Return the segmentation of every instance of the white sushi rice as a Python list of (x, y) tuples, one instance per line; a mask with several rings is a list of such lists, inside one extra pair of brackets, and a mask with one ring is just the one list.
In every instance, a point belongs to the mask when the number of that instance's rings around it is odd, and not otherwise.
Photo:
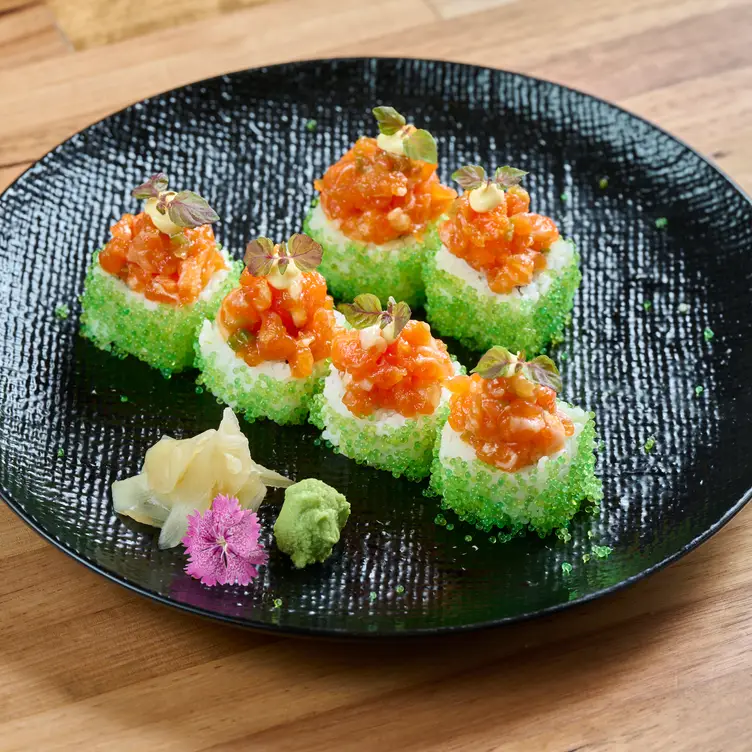
[(511, 292), (503, 294), (492, 291), (488, 284), (487, 278), (484, 272), (475, 269), (463, 259), (453, 255), (443, 244), (436, 254), (435, 259), (436, 267), (458, 278), (482, 295), (500, 302), (515, 304), (525, 300), (535, 303), (548, 292), (552, 284), (561, 271), (572, 264), (575, 254), (575, 248), (571, 241), (559, 239), (544, 253), (547, 263), (545, 268), (535, 273), (531, 282), (524, 287), (516, 288)]

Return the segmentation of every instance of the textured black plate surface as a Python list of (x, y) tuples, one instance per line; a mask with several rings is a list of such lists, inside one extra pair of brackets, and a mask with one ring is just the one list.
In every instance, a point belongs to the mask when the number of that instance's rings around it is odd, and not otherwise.
[[(393, 60), (346, 60), (297, 63), (238, 73), (189, 86), (135, 105), (75, 135), (32, 167), (0, 199), (0, 276), (5, 302), (0, 311), (0, 493), (11, 506), (50, 540), (94, 569), (151, 597), (239, 624), (313, 633), (369, 635), (453, 630), (513, 620), (598, 596), (661, 566), (716, 531), (747, 499), (752, 481), (752, 388), (752, 319), (748, 294), (752, 280), (752, 206), (745, 196), (702, 157), (653, 126), (602, 101), (549, 83), (494, 70), (440, 62)], [(146, 449), (164, 432), (181, 438), (218, 425), (222, 409), (210, 395), (195, 393), (194, 372), (166, 379), (135, 359), (115, 360), (78, 337), (79, 295), (90, 256), (108, 237), (107, 227), (124, 212), (137, 209), (128, 190), (157, 169), (208, 197), (223, 218), (217, 236), (237, 258), (252, 234), (282, 238), (297, 230), (313, 194), (312, 181), (362, 133), (374, 131), (369, 107), (389, 102), (431, 130), (439, 140), (440, 172), (445, 181), (459, 163), (513, 164), (531, 172), (526, 181), (536, 211), (551, 215), (582, 250), (583, 281), (564, 343), (554, 352), (564, 371), (564, 398), (596, 412), (603, 441), (598, 461), (606, 496), (598, 515), (579, 514), (568, 542), (529, 536), (503, 544), (445, 514), (453, 530), (435, 524), (437, 502), (422, 495), (423, 487), (355, 464), (314, 443), (315, 429), (243, 424), (255, 459), (295, 478), (317, 476), (345, 492), (354, 510), (341, 543), (327, 564), (298, 572), (272, 547), (271, 563), (253, 586), (208, 589), (184, 574), (181, 550), (160, 552), (152, 529), (113, 515), (108, 488), (113, 480), (138, 472)], [(266, 542), (282, 498), (277, 491), (262, 506)], [(582, 561), (594, 544), (614, 547), (609, 559)], [(67, 321), (53, 315), (59, 302), (72, 307)], [(449, 345), (468, 366), (478, 357)], [(652, 454), (642, 449), (649, 436), (656, 438)], [(304, 128), (309, 117), (319, 121), (314, 133)], [(666, 229), (655, 228), (658, 217), (668, 218)]]

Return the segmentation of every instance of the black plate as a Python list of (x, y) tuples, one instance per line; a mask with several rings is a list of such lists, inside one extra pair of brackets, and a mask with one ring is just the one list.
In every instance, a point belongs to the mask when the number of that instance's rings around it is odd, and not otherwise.
[[(748, 294), (752, 275), (752, 205), (736, 186), (695, 152), (651, 124), (602, 101), (553, 84), (510, 73), (444, 62), (360, 59), (295, 63), (233, 74), (182, 88), (130, 107), (81, 132), (41, 159), (0, 198), (0, 279), (6, 300), (0, 311), (0, 491), (12, 508), (56, 545), (104, 575), (156, 600), (243, 625), (317, 634), (355, 635), (410, 634), (458, 630), (515, 620), (596, 597), (633, 581), (687, 552), (726, 522), (747, 500), (752, 479), (752, 388), (752, 319)], [(599, 515), (578, 514), (569, 541), (531, 536), (503, 544), (445, 514), (455, 530), (435, 524), (437, 502), (422, 495), (423, 487), (356, 464), (317, 444), (312, 427), (284, 428), (265, 422), (244, 425), (255, 459), (295, 478), (317, 476), (345, 492), (354, 510), (341, 543), (328, 563), (298, 572), (275, 550), (262, 578), (250, 587), (207, 588), (184, 574), (181, 550), (160, 552), (152, 530), (112, 514), (110, 482), (138, 471), (146, 449), (163, 433), (184, 437), (218, 424), (222, 409), (208, 393), (196, 394), (193, 372), (168, 379), (134, 359), (116, 360), (78, 337), (79, 295), (90, 255), (108, 239), (107, 227), (124, 212), (137, 209), (128, 190), (157, 169), (208, 197), (223, 218), (217, 234), (237, 258), (251, 235), (286, 237), (297, 229), (313, 194), (312, 181), (363, 132), (373, 132), (370, 107), (389, 102), (437, 135), (443, 179), (460, 163), (513, 164), (527, 170), (534, 210), (553, 216), (582, 249), (583, 280), (566, 340), (554, 353), (562, 365), (566, 398), (596, 412), (603, 443), (598, 464), (606, 496)], [(282, 497), (275, 491), (261, 509), (267, 540)], [(614, 547), (609, 559), (582, 561), (594, 543)], [(52, 311), (62, 301), (72, 306), (70, 319), (58, 320)], [(478, 356), (453, 348), (470, 366)], [(642, 449), (649, 436), (656, 437), (652, 454)], [(304, 127), (309, 117), (319, 121), (314, 133)]]

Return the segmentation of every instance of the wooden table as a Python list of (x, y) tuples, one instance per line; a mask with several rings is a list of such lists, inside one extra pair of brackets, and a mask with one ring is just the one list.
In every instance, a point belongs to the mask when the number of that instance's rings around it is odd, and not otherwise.
[[(461, 638), (372, 645), (311, 642), (236, 631), (155, 605), (103, 580), (42, 541), (3, 507), (0, 511), (0, 750), (306, 750), (644, 750), (752, 750), (752, 618), (751, 509), (741, 513), (716, 537), (677, 564), (620, 594), (551, 618)], [(514, 69), (573, 85), (617, 102), (661, 124), (711, 156), (749, 191), (752, 187), (752, 8), (751, 0), (415, 0), (166, 0), (157, 4), (131, 0), (52, 0), (47, 4), (0, 0), (0, 189), (49, 148), (83, 126), (135, 100), (209, 75), (286, 59), (336, 55), (406, 55), (444, 58)]]

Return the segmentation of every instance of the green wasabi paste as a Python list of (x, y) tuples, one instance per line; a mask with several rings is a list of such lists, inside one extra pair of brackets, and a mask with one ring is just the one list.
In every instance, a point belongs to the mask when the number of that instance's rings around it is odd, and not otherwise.
[(286, 489), (285, 500), (274, 527), (274, 534), (278, 548), (290, 556), (296, 568), (302, 568), (310, 564), (324, 561), (330, 556), (333, 546), (340, 540), (340, 533), (350, 516), (350, 506), (345, 497), (333, 488), (320, 480), (310, 478), (296, 483)]

